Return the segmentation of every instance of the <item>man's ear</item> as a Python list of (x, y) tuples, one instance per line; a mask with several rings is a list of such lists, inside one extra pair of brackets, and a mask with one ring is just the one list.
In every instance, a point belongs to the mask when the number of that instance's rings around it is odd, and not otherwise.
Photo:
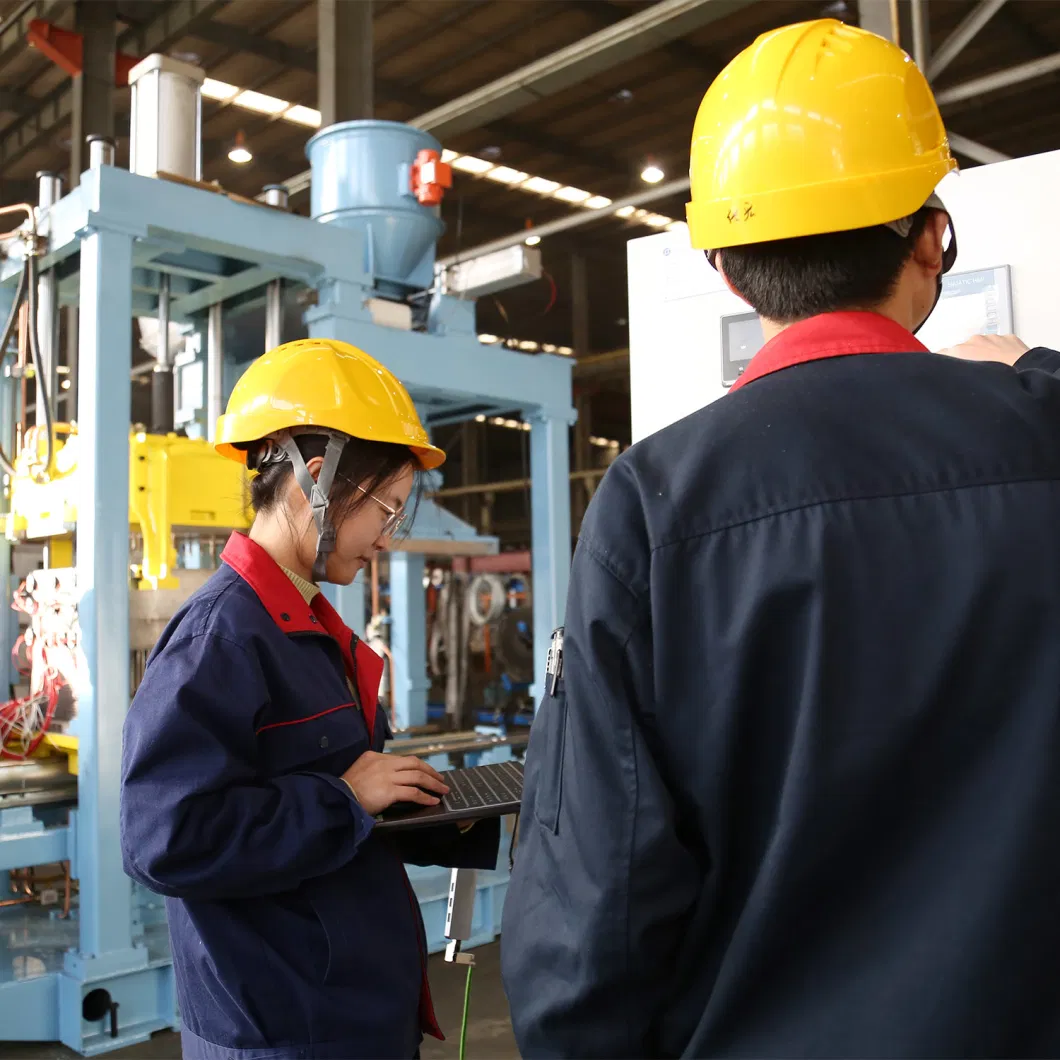
[(918, 265), (936, 276), (942, 272), (943, 264), (945, 235), (949, 224), (949, 217), (946, 212), (939, 210), (931, 210), (923, 229), (915, 244), (913, 251), (913, 259)]
[(724, 268), (724, 250), (716, 252), (715, 265), (716, 270), (721, 277), (728, 290), (742, 301), (749, 305), (748, 301), (734, 285), (728, 276)]

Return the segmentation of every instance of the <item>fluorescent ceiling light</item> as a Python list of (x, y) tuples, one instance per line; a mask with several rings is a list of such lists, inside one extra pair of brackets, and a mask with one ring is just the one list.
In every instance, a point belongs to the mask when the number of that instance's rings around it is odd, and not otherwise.
[(517, 185), (527, 180), (528, 174), (511, 168), (506, 166), (496, 166), (484, 174), (486, 178), (501, 183), (509, 185)]
[(478, 341), (483, 344), (496, 344), (499, 340), (498, 336), (486, 333), (478, 334)]
[(583, 203), (592, 197), (593, 193), (569, 186), (561, 188), (555, 192), (553, 197), (562, 201), (578, 204)]
[(286, 120), (313, 128), (319, 128), (322, 120), (321, 111), (301, 105), (294, 105), (281, 116)]
[(206, 78), (201, 87), (201, 94), (208, 99), (222, 101), (231, 99), (240, 93), (240, 89), (236, 86), (210, 78)]
[(250, 90), (244, 90), (237, 95), (233, 102), (242, 108), (269, 115), (280, 115), (291, 108), (291, 102)]
[(550, 195), (561, 186), (558, 182), (545, 179), (540, 177), (534, 176), (521, 185), (521, 190), (543, 195)]
[(443, 149), (441, 159), (444, 163), (450, 163), (458, 157), (458, 153), (448, 149)]
[(495, 167), (493, 163), (483, 159), (468, 155), (463, 155), (454, 159), (451, 164), (455, 169), (474, 174), (484, 174)]
[(595, 210), (602, 209), (611, 205), (612, 199), (599, 195), (594, 195), (582, 204), (587, 208)]
[(672, 221), (672, 219), (663, 215), (655, 214), (650, 214), (643, 219), (645, 224), (658, 228), (663, 228), (669, 225)]
[(625, 219), (633, 216), (635, 212), (635, 207), (631, 206), (625, 206), (615, 211), (616, 216)]

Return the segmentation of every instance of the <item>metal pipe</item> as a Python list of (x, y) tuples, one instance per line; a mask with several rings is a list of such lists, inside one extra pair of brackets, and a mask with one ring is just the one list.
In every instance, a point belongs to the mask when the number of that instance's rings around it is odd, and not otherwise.
[(209, 307), (207, 334), (207, 400), (206, 419), (207, 436), (210, 441), (215, 440), (217, 422), (223, 411), (223, 326), (222, 303), (215, 303)]
[(939, 106), (946, 106), (1019, 84), (1060, 70), (1060, 51), (1051, 55), (1014, 66), (942, 90), (935, 95)]
[[(266, 352), (282, 344), (283, 318), (283, 278), (277, 278), (268, 284), (266, 292), (265, 345)], [(282, 185), (269, 185), (264, 190), (266, 204), (273, 207), (286, 210), (289, 202), (289, 195), (286, 187)]]
[(115, 166), (116, 148), (114, 140), (108, 137), (100, 135), (90, 135), (85, 139), (89, 149), (89, 169), (97, 169), (104, 165)]
[(530, 235), (542, 238), (611, 216), (628, 207), (638, 207), (644, 204), (688, 191), (690, 184), (689, 178), (684, 177), (626, 197), (601, 210), (583, 209), (579, 212), (529, 229), (524, 229), (512, 234), (438, 261), (440, 267), (445, 267), (524, 242)]
[(941, 45), (927, 67), (926, 74), (930, 81), (934, 81), (959, 55), (971, 41), (1004, 4), (1007, 0), (981, 0)]
[(927, 4), (927, 0), (911, 0), (912, 41), (913, 57), (916, 64), (921, 71), (927, 72), (930, 56), (930, 30)]
[(170, 354), (169, 343), (170, 303), (170, 274), (162, 272), (159, 278), (158, 311), (158, 344), (152, 382), (152, 432), (158, 434), (165, 434), (174, 431), (175, 411), (173, 369), (173, 359)]
[[(42, 362), (43, 381), (54, 411), (57, 392), (57, 375), (59, 324), (57, 277), (54, 268), (40, 274), (38, 285), (37, 333)], [(43, 214), (59, 201), (62, 195), (61, 179), (56, 173), (41, 172), (37, 174), (39, 194), (38, 204)], [(43, 410), (40, 381), (35, 386), (34, 402), (37, 409)], [(37, 416), (37, 422), (43, 424), (46, 418), (42, 411)]]
[(76, 777), (69, 773), (65, 759), (53, 758), (44, 758), (21, 763), (0, 766), (0, 796), (9, 794), (26, 792), (51, 788), (58, 782), (68, 782), (76, 785)]

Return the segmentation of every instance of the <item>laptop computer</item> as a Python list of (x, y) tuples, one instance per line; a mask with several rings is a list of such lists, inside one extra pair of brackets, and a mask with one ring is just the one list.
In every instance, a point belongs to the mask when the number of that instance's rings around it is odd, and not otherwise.
[(523, 779), (523, 763), (515, 761), (508, 761), (503, 763), (443, 771), (442, 775), (450, 791), (436, 806), (426, 807), (413, 803), (398, 803), (377, 816), (375, 828), (388, 831), (402, 829), (421, 828), (518, 813), (522, 797)]

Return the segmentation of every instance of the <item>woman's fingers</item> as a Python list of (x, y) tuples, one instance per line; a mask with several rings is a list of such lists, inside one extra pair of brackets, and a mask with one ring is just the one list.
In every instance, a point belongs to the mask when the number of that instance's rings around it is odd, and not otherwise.
[(399, 786), (394, 789), (394, 802), (410, 802), (428, 806), (435, 806), (441, 800), (418, 787), (408, 786)]
[(397, 770), (391, 775), (395, 783), (410, 786), (416, 786), (443, 796), (449, 793), (449, 787), (440, 779), (436, 779), (419, 771), (411, 770)]

